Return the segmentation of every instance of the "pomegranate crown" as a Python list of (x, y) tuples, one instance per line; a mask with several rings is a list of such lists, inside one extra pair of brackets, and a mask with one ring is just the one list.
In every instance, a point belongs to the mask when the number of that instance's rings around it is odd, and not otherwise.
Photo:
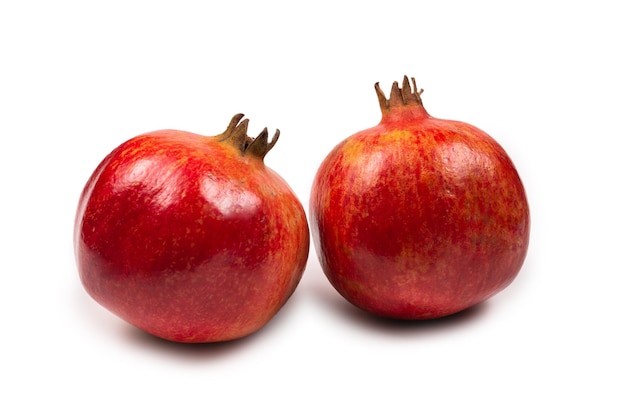
[(281, 132), (277, 129), (270, 142), (267, 126), (256, 138), (248, 137), (247, 132), (249, 120), (247, 118), (242, 121), (243, 113), (234, 115), (225, 131), (217, 137), (219, 141), (228, 143), (240, 150), (242, 155), (251, 155), (263, 160), (266, 154), (273, 148)]
[(421, 94), (423, 93), (423, 89), (417, 90), (415, 79), (411, 78), (411, 85), (409, 82), (409, 77), (404, 76), (402, 87), (399, 87), (399, 83), (395, 81), (392, 86), (389, 99), (387, 99), (384, 93), (381, 89), (379, 83), (375, 83), (375, 89), (377, 94), (381, 109), (384, 113), (388, 111), (393, 107), (400, 106), (405, 106), (413, 104), (422, 105)]

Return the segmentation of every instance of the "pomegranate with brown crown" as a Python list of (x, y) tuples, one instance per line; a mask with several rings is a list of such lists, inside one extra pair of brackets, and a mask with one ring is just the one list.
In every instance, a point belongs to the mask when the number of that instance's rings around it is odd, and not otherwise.
[(310, 200), (310, 218), (314, 244), (324, 272), (335, 289), (354, 305), (379, 316), (402, 319), (426, 319), (442, 317), (464, 310), (485, 300), (507, 287), (515, 278), (523, 265), (529, 243), (530, 215), (525, 191), (517, 171), (508, 155), (498, 143), (486, 133), (467, 123), (434, 118), (427, 113), (413, 79), (411, 84), (406, 76), (401, 87), (395, 81), (388, 100), (377, 82), (375, 86), (383, 117), (377, 126), (358, 132), (338, 144), (323, 161), (314, 179)]
[(126, 321), (155, 336), (177, 342), (211, 342), (238, 339), (259, 330), (273, 317), (293, 293), (303, 273), (308, 255), (309, 233), (304, 211), (298, 199), (284, 180), (264, 164), (263, 158), (276, 142), (279, 132), (269, 142), (267, 128), (256, 138), (247, 137), (248, 120), (239, 114), (234, 116), (225, 132), (216, 136), (206, 136), (175, 130), (156, 131), (135, 137), (117, 147), (99, 165), (89, 179), (80, 197), (75, 222), (74, 244), (79, 274), (85, 289), (100, 304)]

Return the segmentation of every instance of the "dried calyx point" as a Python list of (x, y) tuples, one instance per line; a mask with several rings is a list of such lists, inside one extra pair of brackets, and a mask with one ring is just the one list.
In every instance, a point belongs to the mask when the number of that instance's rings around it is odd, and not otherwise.
[(219, 141), (229, 143), (241, 151), (242, 155), (251, 155), (263, 160), (266, 154), (272, 149), (279, 137), (280, 131), (277, 129), (270, 142), (269, 139), (268, 129), (264, 128), (262, 132), (255, 138), (249, 137), (247, 134), (249, 119), (242, 120), (243, 114), (234, 115), (225, 131), (217, 137)]
[(402, 87), (399, 87), (399, 83), (395, 81), (392, 86), (389, 99), (387, 99), (384, 93), (381, 89), (379, 83), (375, 83), (375, 88), (379, 101), (381, 110), (385, 112), (396, 106), (405, 106), (413, 104), (417, 104), (422, 105), (421, 94), (423, 93), (423, 89), (417, 90), (415, 79), (411, 78), (411, 85), (409, 82), (409, 77), (404, 76)]

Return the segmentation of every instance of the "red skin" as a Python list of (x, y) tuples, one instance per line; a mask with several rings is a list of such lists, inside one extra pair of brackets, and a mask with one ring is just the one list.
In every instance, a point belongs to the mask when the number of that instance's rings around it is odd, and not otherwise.
[[(236, 339), (255, 332), (273, 317), (294, 291), (303, 273), (308, 255), (309, 239), (307, 222), (301, 204), (284, 180), (263, 164), (263, 155), (245, 154), (230, 141), (223, 141), (225, 136), (208, 137), (180, 131), (166, 130), (141, 135), (122, 144), (103, 160), (88, 181), (80, 197), (75, 226), (75, 249), (79, 273), (85, 289), (100, 304), (135, 326), (161, 338), (179, 342), (210, 342)], [(240, 128), (239, 140), (253, 141)]]
[(453, 314), (486, 300), (510, 284), (521, 268), (528, 249), (530, 220), (525, 192), (515, 167), (503, 149), (486, 133), (466, 123), (437, 119), (428, 115), (417, 92), (412, 93), (406, 77), (402, 89), (395, 82), (389, 102), (377, 86), (383, 116), (379, 125), (353, 135), (336, 146), (323, 162), (314, 180), (310, 202), (311, 227), (315, 246), (324, 272), (337, 291), (356, 306), (380, 316), (402, 319), (429, 319)]

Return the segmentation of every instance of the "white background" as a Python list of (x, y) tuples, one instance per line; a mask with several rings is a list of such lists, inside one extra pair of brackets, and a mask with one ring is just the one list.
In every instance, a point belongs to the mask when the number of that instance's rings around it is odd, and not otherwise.
[[(487, 416), (491, 417), (570, 416), (621, 417), (625, 416), (625, 220), (623, 156), (626, 86), (624, 13), (619, 1), (531, 1), (512, 3), (493, 1), (277, 2), (233, 2), (145, 1), (71, 2), (8, 1), (0, 3), (0, 255), (0, 415), (8, 417), (47, 416), (325, 416)], [(350, 134), (378, 124), (380, 113), (373, 85), (378, 80), (385, 92), (406, 74), (415, 77), (430, 115), (473, 123), (495, 137), (511, 155), (526, 186), (532, 214), (531, 246), (525, 265), (513, 285), (477, 308), (442, 321), (398, 323), (374, 319), (346, 303), (324, 278), (313, 250), (302, 282), (284, 309), (260, 332), (237, 342), (209, 345), (181, 345), (157, 340), (132, 328), (92, 301), (83, 290), (75, 269), (72, 244), (73, 219), (78, 196), (92, 170), (108, 152), (128, 138), (154, 129), (175, 128), (210, 135), (221, 133), (233, 114), (243, 111), (250, 120), (250, 134), (280, 128), (283, 135), (265, 162), (289, 182), (306, 208), (314, 172), (330, 148)]]

